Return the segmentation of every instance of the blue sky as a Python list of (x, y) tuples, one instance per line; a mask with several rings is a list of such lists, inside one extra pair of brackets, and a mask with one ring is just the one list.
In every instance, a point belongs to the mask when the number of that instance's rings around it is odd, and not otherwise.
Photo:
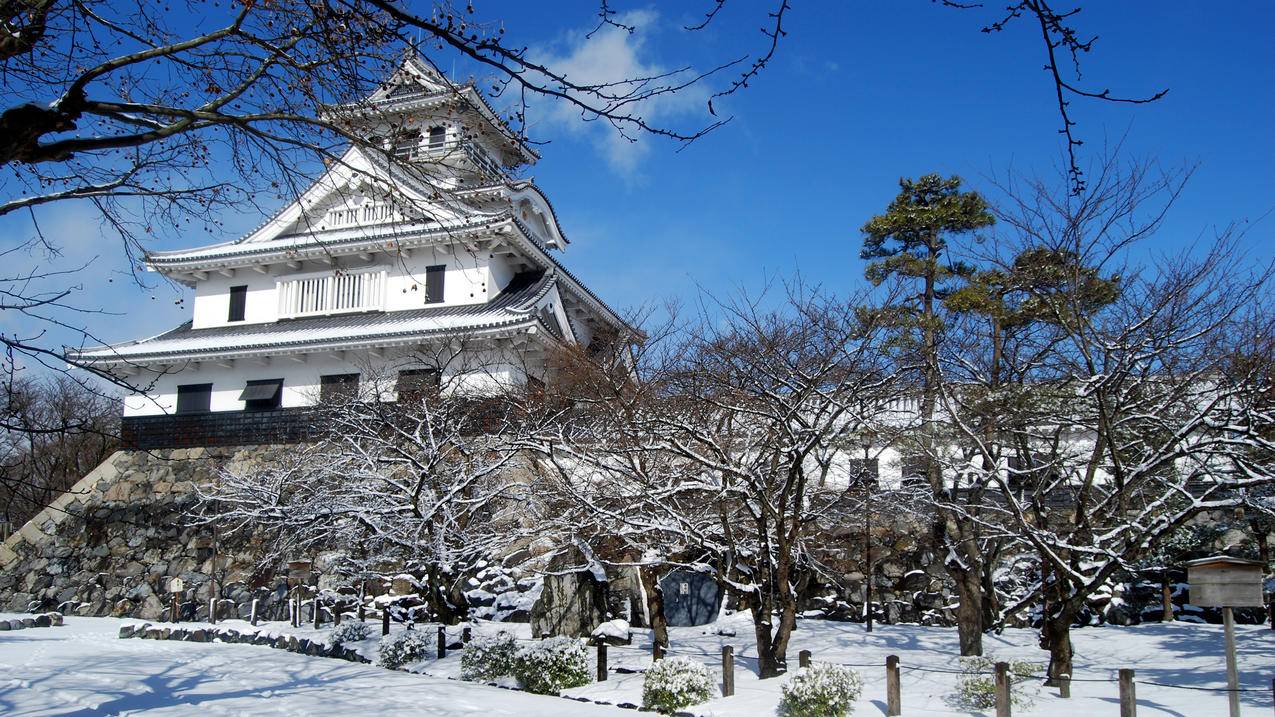
[[(996, 200), (987, 178), (1010, 170), (1053, 177), (1063, 159), (1058, 117), (1038, 38), (1025, 23), (991, 35), (979, 32), (991, 14), (984, 11), (955, 11), (924, 0), (813, 3), (796, 0), (786, 20), (788, 33), (773, 64), (746, 91), (716, 105), (734, 120), (680, 152), (672, 142), (645, 138), (635, 147), (619, 141), (600, 123), (581, 124), (571, 113), (540, 104), (530, 118), (532, 136), (545, 141), (542, 161), (528, 171), (551, 197), (572, 244), (563, 259), (583, 279), (618, 308), (694, 296), (699, 287), (718, 293), (761, 286), (766, 276), (796, 272), (833, 290), (849, 290), (863, 285), (859, 227), (893, 198), (899, 177), (929, 173), (958, 174)], [(1168, 96), (1153, 105), (1131, 106), (1075, 100), (1084, 159), (1124, 136), (1126, 153), (1175, 165), (1199, 163), (1197, 173), (1165, 226), (1156, 246), (1170, 252), (1230, 221), (1255, 221), (1275, 210), (1275, 85), (1269, 77), (1275, 54), (1269, 33), (1275, 19), (1275, 4), (1260, 2), (1219, 7), (1191, 2), (1088, 3), (1077, 25), (1102, 36), (1084, 65), (1086, 86), (1137, 96), (1168, 87)], [(641, 23), (634, 35), (605, 30), (588, 39), (597, 2), (582, 0), (552, 4), (476, 1), (480, 16), (503, 20), (509, 40), (581, 72), (699, 65), (761, 47), (762, 2), (734, 2), (709, 30), (689, 36), (679, 29), (712, 3), (613, 4)], [(160, 284), (147, 292), (118, 275), (120, 249), (101, 233), (87, 208), (62, 207), (45, 224), (68, 245), (61, 266), (84, 265), (83, 292), (112, 314), (84, 319), (98, 338), (114, 341), (155, 333), (188, 318), (176, 288)], [(707, 118), (701, 93), (650, 108), (657, 120), (688, 128)], [(1275, 256), (1275, 217), (1266, 217), (1248, 235), (1254, 260)], [(155, 249), (209, 243), (203, 232), (156, 242)], [(255, 226), (261, 216), (228, 217), (231, 232)], [(0, 227), (8, 243), (22, 237), (26, 229), (13, 222)]]

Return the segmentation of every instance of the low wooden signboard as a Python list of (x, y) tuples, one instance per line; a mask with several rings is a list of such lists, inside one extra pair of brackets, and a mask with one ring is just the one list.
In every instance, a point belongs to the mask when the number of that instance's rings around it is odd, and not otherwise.
[(183, 592), (184, 588), (184, 581), (180, 578), (174, 578), (169, 582), (168, 591), (175, 594)]
[(1226, 556), (1216, 556), (1187, 562), (1191, 605), (1216, 607), (1263, 607), (1263, 580), (1266, 566), (1258, 561)]

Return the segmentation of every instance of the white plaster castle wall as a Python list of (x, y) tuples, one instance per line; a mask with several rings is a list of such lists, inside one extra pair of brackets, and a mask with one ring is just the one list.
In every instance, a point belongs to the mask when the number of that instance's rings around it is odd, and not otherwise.
[[(264, 364), (251, 360), (236, 360), (229, 367), (211, 363), (192, 364), (179, 372), (158, 377), (146, 395), (136, 394), (125, 397), (123, 414), (127, 417), (173, 413), (176, 409), (177, 387), (181, 385), (213, 383), (210, 410), (215, 411), (242, 411), (245, 405), (239, 398), (247, 382), (253, 380), (283, 379), (282, 408), (315, 405), (319, 399), (320, 377), (324, 375), (359, 373), (362, 391), (370, 398), (379, 391), (381, 401), (397, 400), (394, 388), (398, 370), (424, 365), (405, 350), (382, 353), (379, 358), (363, 352), (347, 351), (342, 358), (334, 352), (307, 354), (305, 363), (299, 363), (289, 358), (275, 358)], [(515, 389), (526, 384), (526, 371), (519, 363), (503, 354), (490, 351), (475, 351), (462, 362), (449, 365), (444, 372), (444, 385), (450, 390), (474, 392)]]
[[(488, 265), (493, 261), (485, 252), (472, 252), (459, 245), (447, 250), (437, 248), (417, 250), (409, 257), (390, 263), (371, 264), (360, 262), (343, 262), (342, 270), (353, 272), (384, 270), (388, 271), (385, 304), (385, 311), (396, 311), (428, 307), (485, 303), (499, 293), (514, 275), (505, 261), (498, 257), (495, 271)], [(334, 269), (314, 262), (308, 262), (296, 271), (279, 275), (268, 275), (249, 270), (236, 270), (233, 276), (212, 275), (196, 284), (193, 303), (193, 329), (237, 325), (279, 321), (277, 290), (278, 281), (331, 275)], [(425, 304), (426, 266), (443, 265), (447, 267), (444, 282), (444, 301), (440, 304)], [(248, 285), (244, 322), (228, 321), (230, 286)]]

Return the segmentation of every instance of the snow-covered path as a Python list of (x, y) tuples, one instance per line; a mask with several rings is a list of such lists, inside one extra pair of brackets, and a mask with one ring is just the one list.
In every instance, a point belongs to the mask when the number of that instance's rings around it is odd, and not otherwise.
[(593, 717), (618, 714), (633, 715), (631, 711), (381, 669), (376, 667), (247, 645), (116, 639), (120, 620), (67, 617), (67, 626), (0, 633), (0, 715), (194, 715), (364, 715), (391, 714), (504, 717), (547, 714), (556, 717)]

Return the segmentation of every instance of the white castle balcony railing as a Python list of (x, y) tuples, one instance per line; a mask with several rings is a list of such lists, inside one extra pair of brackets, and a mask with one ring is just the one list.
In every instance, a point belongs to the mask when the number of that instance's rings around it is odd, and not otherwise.
[(478, 144), (469, 140), (440, 140), (422, 139), (419, 144), (395, 148), (394, 154), (401, 159), (410, 160), (428, 160), (447, 164), (450, 159), (463, 159), (462, 165), (467, 165), (475, 171), (492, 179), (506, 177), (506, 172), (502, 165), (484, 148)]
[(387, 279), (387, 271), (379, 271), (325, 276), (281, 281), (277, 283), (278, 311), (280, 319), (329, 314), (384, 310)]

